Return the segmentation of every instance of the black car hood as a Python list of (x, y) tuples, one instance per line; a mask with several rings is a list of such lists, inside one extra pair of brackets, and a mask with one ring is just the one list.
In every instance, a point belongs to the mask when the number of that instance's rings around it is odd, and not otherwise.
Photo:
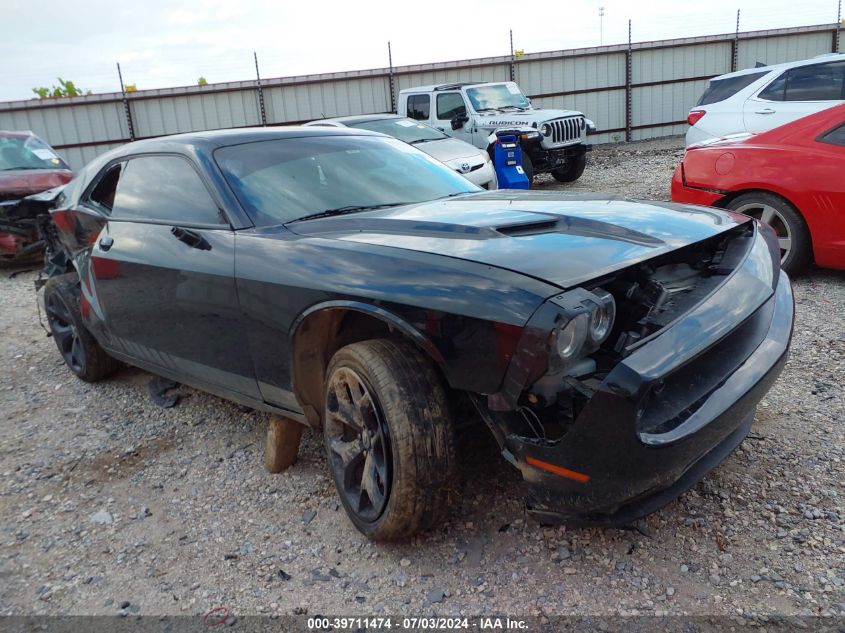
[(342, 240), (429, 253), (463, 259), (514, 271), (566, 288), (724, 232), (748, 220), (741, 216), (709, 208), (660, 202), (646, 202), (605, 195), (499, 191), (465, 196), (375, 211), (289, 223), (287, 227), (298, 235)]

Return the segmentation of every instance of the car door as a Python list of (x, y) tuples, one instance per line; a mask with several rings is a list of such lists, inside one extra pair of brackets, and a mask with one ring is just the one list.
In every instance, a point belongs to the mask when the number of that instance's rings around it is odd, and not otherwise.
[(456, 129), (452, 129), (452, 120), (457, 117), (467, 119), (468, 109), (463, 96), (459, 91), (435, 92), (434, 127), (454, 137), (469, 143), (474, 144), (470, 126), (466, 120)]
[(240, 313), (234, 277), (234, 234), (225, 216), (194, 164), (185, 155), (137, 155), (104, 170), (102, 181), (94, 186), (89, 204), (106, 208), (107, 221), (92, 247), (91, 264), (94, 290), (104, 325), (105, 345), (114, 351), (170, 375), (201, 386), (220, 387), (254, 398), (258, 391), (244, 332), (240, 326)]
[(845, 102), (845, 61), (835, 61), (796, 67), (783, 72), (744, 104), (743, 118), (747, 131), (757, 133), (769, 130), (830, 107)]

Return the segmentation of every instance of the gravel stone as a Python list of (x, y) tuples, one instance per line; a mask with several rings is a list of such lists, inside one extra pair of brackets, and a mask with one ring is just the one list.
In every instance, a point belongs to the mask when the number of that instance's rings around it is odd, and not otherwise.
[(103, 525), (109, 525), (113, 523), (113, 516), (107, 510), (101, 510), (91, 515), (90, 519), (92, 523)]
[[(298, 462), (280, 475), (265, 472), (262, 456), (268, 416), (182, 385), (180, 402), (170, 409), (158, 408), (149, 395), (149, 373), (128, 367), (100, 384), (81, 383), (66, 370), (52, 341), (39, 326), (33, 284), (37, 274), (0, 268), (0, 421), (4, 446), (0, 452), (0, 565), (3, 614), (129, 614), (141, 604), (144, 614), (201, 614), (223, 604), (236, 613), (317, 614), (366, 613), (454, 613), (708, 615), (748, 618), (765, 628), (767, 618), (805, 614), (845, 615), (845, 529), (842, 524), (845, 488), (845, 273), (813, 269), (793, 280), (797, 313), (791, 354), (783, 374), (759, 406), (750, 438), (700, 483), (632, 530), (544, 528), (525, 517), (519, 474), (504, 461), (485, 427), (466, 430), (459, 445), (460, 465), (449, 522), (406, 543), (370, 544), (344, 517), (326, 463), (321, 433), (305, 432)], [(581, 180), (567, 186), (538, 176), (539, 191), (606, 192), (637, 198), (668, 199), (671, 174), (683, 152), (680, 138), (595, 148)], [(113, 597), (129, 596), (134, 603), (118, 611)], [(92, 522), (101, 512), (110, 522)]]

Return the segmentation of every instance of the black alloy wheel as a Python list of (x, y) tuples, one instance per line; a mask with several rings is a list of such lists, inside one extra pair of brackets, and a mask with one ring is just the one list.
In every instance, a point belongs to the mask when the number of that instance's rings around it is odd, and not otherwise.
[(85, 351), (77, 327), (74, 323), (64, 297), (58, 293), (50, 293), (45, 298), (47, 321), (56, 344), (66, 364), (77, 375), (84, 374), (87, 365)]
[(94, 382), (107, 377), (119, 369), (121, 365), (119, 361), (108, 355), (87, 329), (80, 310), (80, 285), (76, 273), (68, 273), (49, 278), (44, 288), (44, 304), (47, 322), (52, 336), (64, 361), (74, 375), (87, 382)]
[(364, 379), (350, 367), (340, 367), (331, 375), (326, 394), (326, 439), (329, 450), (331, 467), (337, 482), (343, 482), (338, 491), (345, 497), (346, 507), (351, 508), (361, 520), (370, 523), (378, 519), (386, 506), (390, 491), (392, 459), (388, 430), (379, 407)]

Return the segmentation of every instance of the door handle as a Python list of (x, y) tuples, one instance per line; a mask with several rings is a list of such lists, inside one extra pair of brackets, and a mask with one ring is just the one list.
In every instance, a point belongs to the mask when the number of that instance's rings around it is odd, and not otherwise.
[(764, 109), (756, 111), (755, 112), (755, 113), (763, 115), (767, 115), (774, 114), (777, 112), (773, 109), (769, 108), (764, 108)]
[(193, 248), (201, 250), (211, 250), (211, 246), (203, 236), (194, 231), (178, 227), (171, 228), (171, 233), (180, 241)]
[(100, 249), (104, 251), (108, 251), (112, 246), (115, 240), (110, 236), (107, 235), (100, 238), (99, 243)]

